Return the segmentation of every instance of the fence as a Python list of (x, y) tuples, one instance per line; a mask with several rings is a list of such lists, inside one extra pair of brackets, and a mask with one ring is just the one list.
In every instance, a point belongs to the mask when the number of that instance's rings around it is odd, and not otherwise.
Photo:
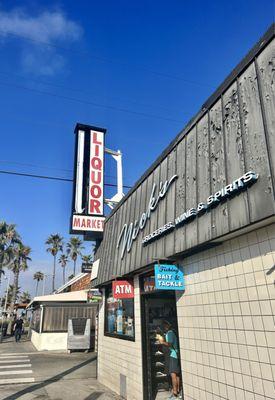
[(40, 307), (34, 310), (33, 310), (31, 322), (30, 326), (33, 331), (39, 332), (40, 328), (41, 310), (41, 308)]
[[(68, 328), (68, 320), (71, 318), (87, 318), (91, 319), (91, 330), (95, 330), (95, 322), (97, 311), (97, 304), (83, 304), (75, 305), (69, 304), (71, 305), (43, 305), (43, 311), (42, 332), (67, 332)], [(33, 311), (33, 316), (32, 321), (31, 328), (38, 332), (39, 332), (40, 321), (41, 317), (41, 310), (40, 308)]]

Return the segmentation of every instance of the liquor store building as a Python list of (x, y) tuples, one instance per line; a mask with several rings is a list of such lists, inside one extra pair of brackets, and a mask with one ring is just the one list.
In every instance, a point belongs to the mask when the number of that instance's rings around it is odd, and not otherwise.
[[(128, 400), (158, 399), (167, 398), (169, 384), (163, 349), (155, 337), (165, 319), (171, 323), (179, 338), (180, 355), (184, 400), (251, 399), (255, 400), (274, 399), (275, 357), (274, 313), (275, 307), (275, 204), (274, 200), (275, 178), (275, 51), (274, 24), (207, 101), (198, 113), (144, 174), (106, 220), (103, 239), (95, 255), (99, 265), (97, 277), (92, 285), (101, 288), (104, 297), (99, 312), (98, 380)], [(163, 281), (160, 286), (155, 273), (155, 265), (168, 272), (176, 267), (184, 274), (184, 281)]]

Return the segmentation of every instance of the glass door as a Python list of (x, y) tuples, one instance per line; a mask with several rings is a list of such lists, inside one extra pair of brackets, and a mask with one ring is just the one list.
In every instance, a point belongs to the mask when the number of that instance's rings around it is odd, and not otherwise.
[(144, 397), (145, 400), (158, 400), (167, 399), (171, 385), (169, 370), (170, 349), (162, 345), (158, 339), (158, 335), (164, 336), (163, 327), (163, 321), (168, 320), (177, 331), (177, 321), (175, 292), (161, 291), (151, 293), (141, 295), (142, 336), (143, 367)]

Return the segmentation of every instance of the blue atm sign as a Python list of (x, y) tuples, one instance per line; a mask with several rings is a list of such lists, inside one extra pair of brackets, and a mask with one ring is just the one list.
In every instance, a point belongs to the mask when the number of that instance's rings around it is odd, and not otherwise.
[(155, 290), (185, 290), (184, 279), (184, 275), (182, 267), (176, 265), (160, 264), (155, 264), (154, 268), (155, 270)]

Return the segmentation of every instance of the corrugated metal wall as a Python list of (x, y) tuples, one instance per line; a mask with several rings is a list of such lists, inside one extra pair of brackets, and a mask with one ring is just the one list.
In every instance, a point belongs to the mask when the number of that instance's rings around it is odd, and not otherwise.
[(86, 306), (81, 304), (74, 306), (45, 306), (43, 313), (43, 323), (42, 332), (67, 332), (68, 328), (68, 320), (71, 318), (91, 318), (91, 329), (95, 329), (95, 319), (97, 311), (97, 304)]
[(33, 311), (32, 316), (30, 327), (37, 332), (39, 332), (40, 327), (41, 313), (41, 308), (38, 308)]
[[(233, 79), (208, 108), (202, 111), (200, 117), (184, 131), (177, 140), (175, 146), (171, 146), (165, 157), (158, 162), (150, 173), (117, 209), (105, 224), (104, 239), (95, 257), (100, 259), (99, 277), (94, 284), (99, 284), (130, 272), (152, 263), (156, 259), (166, 258), (182, 252), (268, 217), (274, 214), (275, 116), (275, 42), (274, 33), (269, 39), (269, 43), (262, 51), (258, 49), (257, 54), (247, 64), (245, 69)], [(198, 218), (144, 247), (141, 242), (143, 237), (178, 216), (186, 210), (206, 200), (208, 196), (241, 176), (250, 169), (259, 174), (259, 179), (253, 186)], [(144, 228), (133, 243), (131, 251), (121, 259), (117, 244), (120, 233), (124, 225), (139, 219), (142, 213), (147, 210), (153, 183), (159, 184), (175, 174), (179, 178), (172, 184), (165, 198), (161, 201)]]

